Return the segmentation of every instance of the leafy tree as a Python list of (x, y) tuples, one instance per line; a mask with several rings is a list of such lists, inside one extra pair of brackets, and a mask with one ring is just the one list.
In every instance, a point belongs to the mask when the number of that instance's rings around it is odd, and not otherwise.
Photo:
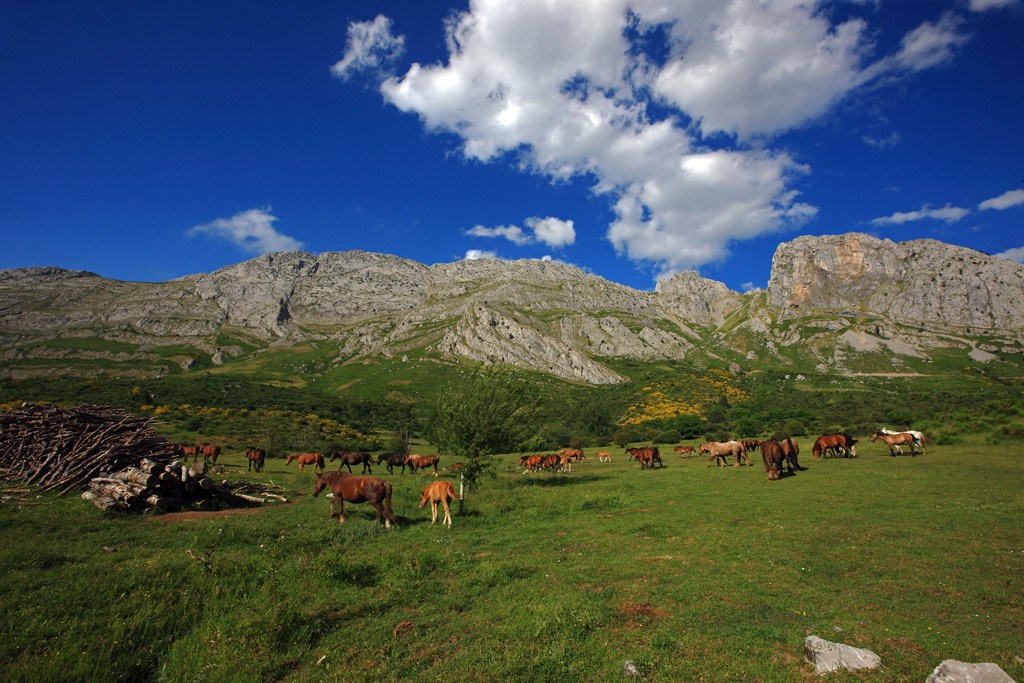
[(429, 441), (439, 449), (466, 461), (461, 473), (465, 480), (474, 483), (493, 465), (492, 453), (510, 452), (520, 440), (521, 432), (528, 426), (536, 405), (528, 393), (528, 386), (507, 369), (478, 369), (466, 378), (449, 383), (440, 391), (428, 429)]
[(611, 441), (615, 446), (624, 447), (636, 439), (636, 434), (634, 430), (627, 426), (616, 431), (612, 436)]
[(386, 453), (406, 455), (409, 451), (409, 445), (407, 441), (401, 433), (393, 433), (384, 440), (383, 446)]

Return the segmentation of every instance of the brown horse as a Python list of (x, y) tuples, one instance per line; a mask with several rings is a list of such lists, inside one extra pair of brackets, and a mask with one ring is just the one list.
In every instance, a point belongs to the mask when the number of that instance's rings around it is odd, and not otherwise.
[(742, 443), (746, 451), (750, 451), (758, 449), (760, 441), (756, 439), (743, 439)]
[(304, 471), (305, 465), (312, 465), (315, 470), (319, 468), (322, 473), (325, 469), (325, 462), (322, 454), (316, 453), (295, 453), (287, 456), (286, 461), (286, 466), (295, 461), (300, 465), (300, 471)]
[(373, 476), (366, 477), (347, 473), (339, 469), (328, 473), (324, 472), (317, 474), (313, 495), (315, 498), (324, 488), (329, 486), (333, 495), (329, 507), (329, 515), (333, 517), (335, 501), (338, 504), (339, 523), (344, 523), (344, 502), (357, 503), (369, 502), (376, 512), (375, 521), (383, 514), (385, 519), (385, 527), (390, 529), (390, 523), (396, 521), (391, 507), (392, 485), (389, 481)]
[(877, 440), (881, 440), (889, 446), (891, 456), (895, 456), (897, 450), (902, 453), (901, 445), (909, 445), (911, 449), (911, 455), (915, 457), (918, 453), (917, 447), (920, 445), (922, 455), (926, 453), (924, 446), (916, 439), (913, 434), (907, 433), (890, 434), (874, 433), (870, 440), (873, 442)]
[(781, 446), (776, 439), (772, 438), (761, 442), (760, 441), (759, 446), (762, 453), (765, 469), (769, 481), (780, 479), (785, 455)]
[(176, 447), (181, 455), (182, 462), (187, 462), (190, 455), (192, 458), (193, 464), (197, 464), (201, 446), (198, 445), (180, 444)]
[(660, 467), (665, 467), (660, 455), (660, 451), (657, 447), (649, 446), (650, 447), (632, 448), (625, 448), (626, 452), (630, 454), (630, 459), (635, 459), (640, 463), (641, 469), (653, 469), (656, 461)]
[(264, 449), (252, 447), (246, 447), (246, 455), (249, 466), (249, 470), (255, 469), (257, 473), (261, 472), (265, 463), (266, 453)]
[(598, 451), (594, 454), (599, 460), (599, 462), (611, 462), (611, 457), (609, 451)]
[(396, 454), (383, 454), (379, 456), (376, 462), (379, 465), (383, 463), (387, 468), (389, 474), (393, 474), (393, 469), (396, 465), (402, 467), (403, 474), (406, 464), (407, 455), (403, 454), (394, 453)]
[(538, 471), (540, 469), (544, 459), (544, 456), (537, 454), (527, 456), (525, 455), (520, 457), (520, 466), (525, 466), (526, 468), (523, 473), (534, 472)]
[(817, 439), (812, 447), (812, 455), (817, 458), (827, 456), (831, 450), (832, 457), (856, 457), (855, 443), (858, 441), (848, 434), (842, 433), (835, 433), (821, 436)]
[(216, 465), (216, 462), (221, 452), (220, 446), (204, 444), (199, 448), (204, 458), (204, 462), (207, 464), (211, 464)]
[(575, 449), (567, 448), (559, 451), (558, 454), (570, 458), (569, 462), (577, 462), (587, 459), (581, 449)]
[(447, 523), (450, 529), (452, 524), (449, 505), (449, 500), (461, 498), (455, 492), (454, 488), (451, 482), (446, 480), (439, 480), (430, 483), (421, 493), (421, 501), (418, 509), (423, 508), (429, 499), (432, 511), (432, 524), (436, 522), (437, 518), (437, 505), (440, 500), (444, 510), (444, 519), (441, 524)]
[(559, 454), (548, 454), (550, 455), (543, 456), (539, 466), (540, 469), (548, 471), (554, 471), (561, 466), (561, 460)]
[(748, 466), (752, 464), (746, 454), (746, 450), (741, 442), (733, 440), (728, 442), (707, 442), (701, 445), (699, 451), (700, 454), (709, 453), (707, 465), (709, 468), (713, 458), (720, 465), (725, 466), (728, 460), (727, 455), (735, 455), (735, 462), (733, 466), (737, 467), (741, 465), (741, 456)]
[(409, 466), (414, 475), (418, 469), (424, 469), (429, 467), (433, 467), (434, 476), (438, 477), (438, 470), (439, 456), (435, 455), (430, 455), (426, 456), (420, 455), (412, 454), (407, 456), (406, 465)]
[(330, 455), (329, 462), (333, 462), (337, 459), (341, 459), (340, 469), (342, 465), (348, 468), (349, 473), (352, 473), (351, 466), (362, 464), (363, 466), (362, 474), (368, 473), (372, 474), (371, 462), (372, 462), (370, 454), (365, 452), (355, 453), (340, 451), (335, 451)]
[(691, 454), (695, 453), (694, 447), (690, 446), (680, 446), (674, 446), (674, 452), (679, 453), (683, 458), (687, 454)]
[(793, 438), (789, 437), (779, 442), (785, 456), (791, 474), (798, 470), (806, 469), (798, 465), (799, 444)]

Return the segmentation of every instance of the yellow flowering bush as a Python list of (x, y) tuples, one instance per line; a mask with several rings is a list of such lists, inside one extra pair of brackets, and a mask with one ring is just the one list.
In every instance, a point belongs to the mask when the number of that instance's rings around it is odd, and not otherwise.
[(730, 404), (747, 400), (751, 397), (736, 385), (731, 375), (726, 370), (711, 370), (701, 375), (688, 373), (676, 379), (661, 382), (642, 388), (640, 397), (636, 403), (628, 408), (626, 414), (619, 421), (619, 425), (633, 425), (652, 420), (671, 418), (681, 414), (697, 415), (702, 414), (712, 405), (717, 404), (724, 395)]

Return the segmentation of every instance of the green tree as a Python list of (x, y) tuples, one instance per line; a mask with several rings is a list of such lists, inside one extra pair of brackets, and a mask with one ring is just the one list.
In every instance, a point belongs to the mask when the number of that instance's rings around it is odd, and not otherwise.
[(429, 439), (438, 449), (464, 460), (466, 465), (461, 469), (464, 480), (474, 485), (493, 464), (492, 454), (510, 452), (522, 439), (524, 428), (529, 427), (536, 405), (528, 392), (528, 385), (506, 369), (488, 369), (480, 368), (466, 378), (449, 383), (440, 391), (429, 425)]

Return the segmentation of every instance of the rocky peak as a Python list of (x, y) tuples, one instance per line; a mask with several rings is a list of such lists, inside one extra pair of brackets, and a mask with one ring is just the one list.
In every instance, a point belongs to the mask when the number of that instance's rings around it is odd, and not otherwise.
[(898, 243), (864, 234), (852, 233), (833, 236), (804, 236), (779, 245), (775, 253), (768, 288), (770, 304), (779, 309), (784, 316), (801, 315), (813, 310), (873, 312), (903, 323), (1019, 331), (1024, 325), (1024, 266), (969, 249), (926, 239)]

